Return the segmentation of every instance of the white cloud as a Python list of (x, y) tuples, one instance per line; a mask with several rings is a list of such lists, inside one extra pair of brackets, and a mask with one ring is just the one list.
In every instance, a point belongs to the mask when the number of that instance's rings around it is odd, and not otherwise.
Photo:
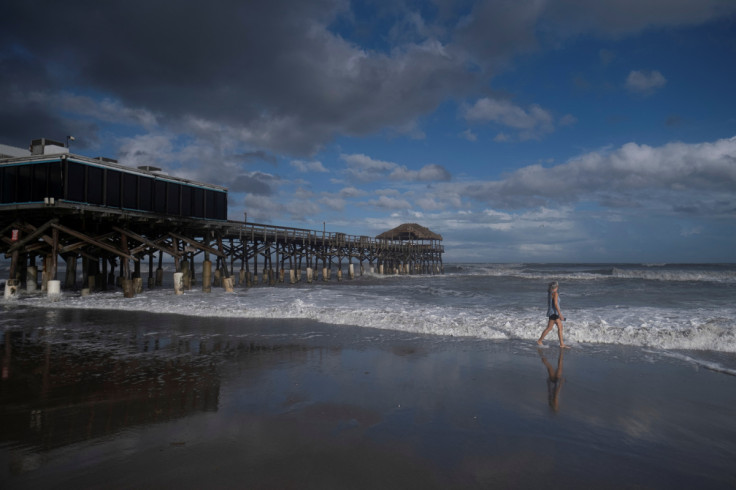
[(471, 122), (493, 122), (519, 131), (519, 137), (523, 140), (537, 138), (544, 134), (554, 131), (554, 117), (547, 111), (534, 103), (525, 109), (507, 100), (503, 100), (487, 98), (481, 98), (470, 107), (465, 109), (464, 118)]
[(415, 205), (422, 209), (426, 211), (436, 211), (441, 210), (446, 208), (446, 204), (442, 202), (438, 201), (432, 197), (427, 196), (423, 196), (415, 200)]
[(247, 214), (249, 221), (262, 222), (269, 222), (275, 220), (283, 219), (285, 208), (282, 202), (277, 198), (258, 196), (251, 194), (246, 194), (243, 200), (244, 209)]
[(466, 110), (465, 117), (467, 120), (484, 122), (493, 121), (517, 129), (532, 129), (540, 125), (551, 123), (552, 119), (550, 114), (537, 105), (533, 105), (527, 110), (520, 107), (507, 100), (500, 100), (488, 98), (483, 98), (476, 101), (474, 105)]
[(435, 164), (427, 164), (418, 171), (408, 170), (405, 166), (397, 167), (388, 177), (393, 180), (423, 182), (440, 181), (449, 181), (451, 177), (450, 173), (442, 166)]
[(459, 136), (469, 141), (473, 142), (477, 141), (477, 135), (470, 130), (471, 129), (466, 129), (466, 130), (460, 133)]
[(447, 181), (451, 179), (450, 173), (442, 166), (435, 164), (429, 164), (424, 166), (418, 170), (411, 170), (404, 166), (391, 162), (377, 160), (363, 154), (342, 154), (341, 159), (347, 163), (346, 173), (352, 178), (361, 182), (369, 182), (386, 179), (396, 181), (422, 182), (439, 181)]
[(346, 198), (351, 198), (366, 196), (366, 192), (361, 190), (354, 187), (346, 187), (341, 189), (339, 193), (341, 197)]
[(631, 71), (626, 80), (625, 86), (629, 91), (644, 94), (649, 94), (664, 86), (667, 81), (663, 75), (659, 71), (655, 70), (653, 71)]
[(701, 226), (695, 226), (687, 228), (683, 228), (681, 232), (681, 236), (686, 237), (688, 237), (701, 234), (703, 231), (703, 227)]
[[(667, 209), (676, 213), (726, 215), (733, 212), (734, 192), (736, 188), (736, 137), (711, 142), (692, 144), (673, 142), (658, 147), (629, 143), (612, 150), (607, 149), (588, 153), (551, 167), (532, 165), (514, 171), (502, 180), (494, 181), (436, 184), (443, 194), (454, 193), (504, 209), (532, 208), (553, 203), (568, 203), (586, 200), (599, 202), (607, 206), (636, 207), (646, 202), (655, 209)], [(704, 200), (704, 191), (709, 198)]]
[(553, 30), (561, 37), (565, 37), (585, 33), (593, 33), (600, 37), (616, 38), (652, 27), (673, 27), (697, 25), (732, 14), (736, 9), (734, 2), (719, 0), (600, 0), (592, 2), (588, 0), (557, 0), (553, 2), (544, 2), (546, 6), (544, 14), (548, 29)]
[(378, 208), (390, 210), (404, 210), (409, 209), (412, 207), (410, 203), (404, 199), (388, 197), (389, 196), (382, 195), (376, 200), (368, 201), (368, 204), (374, 206)]
[(338, 211), (344, 211), (346, 203), (345, 199), (339, 197), (331, 196), (326, 196), (320, 197), (319, 202), (322, 204), (333, 210)]
[(578, 121), (576, 117), (570, 114), (567, 114), (560, 118), (559, 123), (562, 126), (567, 126), (575, 124)]
[(292, 160), (289, 164), (293, 167), (298, 171), (302, 173), (315, 172), (320, 173), (324, 173), (329, 172), (323, 165), (320, 161), (312, 161)]

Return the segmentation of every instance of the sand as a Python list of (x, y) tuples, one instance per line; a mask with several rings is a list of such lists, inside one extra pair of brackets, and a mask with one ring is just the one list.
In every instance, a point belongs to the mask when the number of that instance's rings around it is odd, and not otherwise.
[(574, 345), (563, 353), (551, 341), (540, 350), (534, 342), (478, 340), (419, 336), (298, 321), (253, 321), (208, 319), (138, 313), (25, 310), (3, 312), (2, 375), (0, 386), (0, 486), (4, 488), (512, 488), (733, 488), (736, 484), (736, 418), (736, 378), (644, 349), (596, 345)]

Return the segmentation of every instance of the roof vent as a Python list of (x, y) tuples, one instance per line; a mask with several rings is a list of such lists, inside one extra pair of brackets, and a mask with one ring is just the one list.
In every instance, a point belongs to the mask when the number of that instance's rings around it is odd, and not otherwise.
[(117, 163), (119, 162), (115, 159), (110, 158), (106, 157), (99, 156), (94, 158), (97, 160), (101, 162), (110, 163)]
[(31, 155), (44, 155), (65, 154), (69, 154), (69, 149), (65, 147), (64, 143), (51, 140), (47, 138), (33, 139), (30, 146)]

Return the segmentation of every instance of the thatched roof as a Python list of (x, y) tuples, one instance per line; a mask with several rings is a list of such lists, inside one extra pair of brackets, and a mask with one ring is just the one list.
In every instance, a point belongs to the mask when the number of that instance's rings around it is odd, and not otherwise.
[(400, 240), (443, 240), (442, 236), (433, 232), (427, 228), (415, 223), (407, 223), (382, 233), (375, 238), (379, 239)]

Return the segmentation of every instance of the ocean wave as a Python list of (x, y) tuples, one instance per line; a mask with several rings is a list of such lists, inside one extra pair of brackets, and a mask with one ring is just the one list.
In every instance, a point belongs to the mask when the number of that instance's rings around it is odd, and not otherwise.
[(534, 265), (512, 264), (474, 264), (472, 265), (461, 265), (449, 270), (445, 269), (445, 273), (457, 275), (501, 277), (546, 281), (550, 280), (567, 281), (595, 281), (615, 279), (630, 279), (671, 282), (709, 282), (729, 284), (736, 284), (736, 270), (732, 267), (716, 270), (704, 267), (700, 269), (691, 267), (682, 268), (665, 264), (633, 266), (629, 267), (618, 265), (592, 266), (586, 269), (576, 265), (577, 271), (561, 266), (557, 268), (542, 269)]
[(717, 271), (695, 270), (643, 270), (614, 268), (612, 272), (612, 277), (623, 279), (638, 279), (658, 281), (689, 282), (707, 282), (730, 283), (736, 283), (736, 271)]
[[(214, 291), (209, 294), (193, 290), (179, 296), (168, 290), (149, 291), (130, 299), (123, 298), (121, 293), (99, 293), (85, 297), (66, 294), (57, 302), (52, 302), (42, 295), (30, 296), (17, 300), (28, 306), (47, 308), (65, 308), (142, 311), (204, 317), (287, 319), (307, 319), (335, 325), (347, 325), (420, 334), (497, 340), (506, 339), (537, 340), (546, 321), (536, 307), (511, 311), (494, 311), (481, 305), (460, 308), (423, 302), (397, 302), (391, 297), (366, 297), (360, 289), (346, 290), (336, 297), (334, 290), (273, 288), (255, 288), (229, 293)], [(568, 341), (585, 344), (617, 344), (669, 350), (696, 350), (736, 352), (736, 307), (718, 309), (676, 310), (647, 307), (593, 308), (584, 311), (568, 310), (565, 334)], [(556, 333), (552, 332), (546, 341), (556, 342)]]

